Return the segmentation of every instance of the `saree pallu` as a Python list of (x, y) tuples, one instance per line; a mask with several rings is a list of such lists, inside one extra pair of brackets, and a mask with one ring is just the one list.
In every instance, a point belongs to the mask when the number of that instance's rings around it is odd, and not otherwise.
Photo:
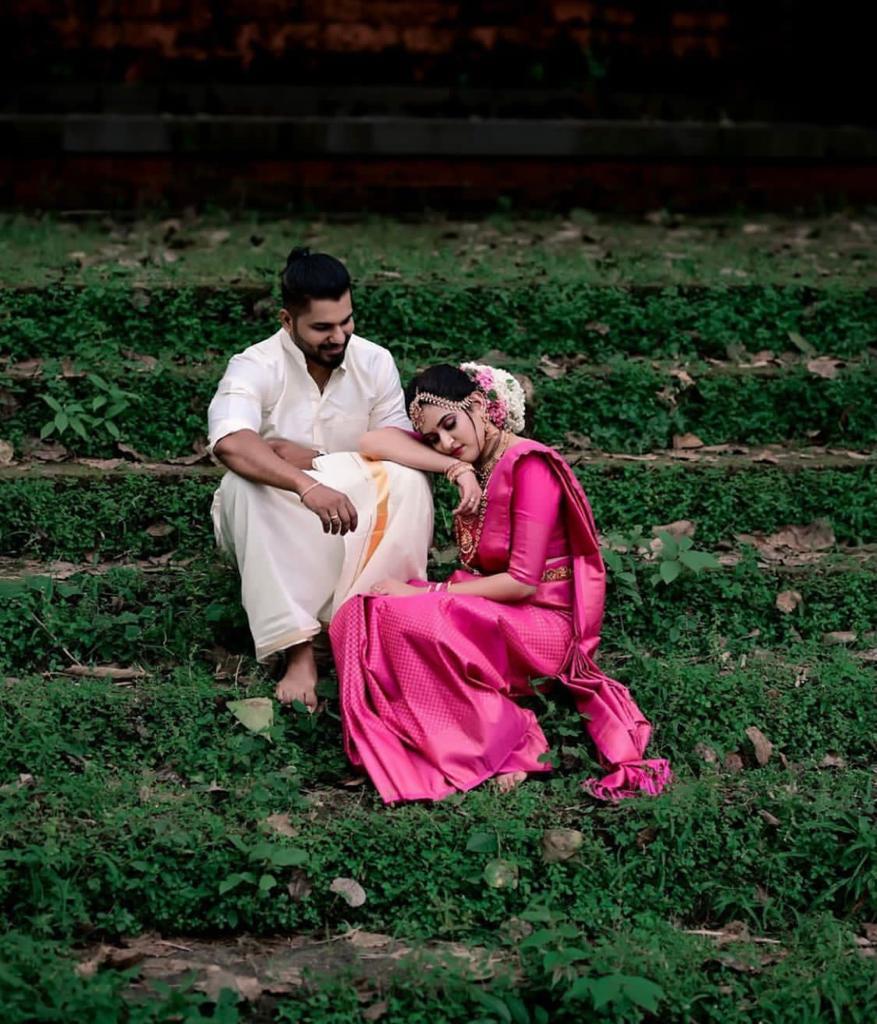
[(241, 596), (259, 661), (314, 636), (330, 621), (337, 608), (351, 595), (367, 592), (373, 583), (399, 571), (423, 577), (433, 528), (433, 507), (429, 481), (424, 474), (390, 462), (372, 461), (353, 453), (335, 453), (316, 458), (310, 477), (346, 494), (357, 509), (358, 528), (345, 536), (324, 533), (319, 518), (304, 506), (296, 493), (250, 482), (231, 472), (226, 473), (214, 497), (212, 512), (217, 544), (235, 560), (241, 577)]
[[(562, 495), (558, 517), (550, 526), (563, 549), (549, 549), (550, 562), (540, 565), (536, 592), (526, 602), (506, 603), (470, 595), (429, 592), (412, 596), (357, 596), (345, 602), (329, 629), (339, 677), (345, 748), (352, 763), (365, 768), (385, 802), (442, 798), (453, 792), (469, 790), (492, 775), (515, 771), (546, 772), (547, 742), (534, 714), (513, 699), (531, 692), (530, 679), (555, 675), (571, 690), (602, 762), (610, 771), (605, 779), (584, 782), (594, 796), (612, 800), (640, 792), (659, 793), (670, 777), (667, 761), (643, 759), (651, 728), (624, 686), (601, 673), (594, 662), (603, 612), (605, 577), (596, 531), (586, 497), (566, 463), (551, 449), (528, 440), (509, 449), (496, 466), (487, 486), (487, 506), (472, 565), (487, 574), (507, 571), (514, 560), (515, 490), (526, 486), (527, 473), (517, 471), (525, 456), (539, 456)], [(472, 577), (461, 570), (450, 577), (455, 583)]]

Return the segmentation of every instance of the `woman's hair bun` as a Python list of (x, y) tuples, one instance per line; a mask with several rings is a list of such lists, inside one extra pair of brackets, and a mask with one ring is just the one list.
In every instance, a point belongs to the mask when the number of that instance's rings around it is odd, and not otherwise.
[(287, 267), (292, 263), (310, 256), (310, 249), (306, 247), (295, 247), (290, 252), (287, 258)]

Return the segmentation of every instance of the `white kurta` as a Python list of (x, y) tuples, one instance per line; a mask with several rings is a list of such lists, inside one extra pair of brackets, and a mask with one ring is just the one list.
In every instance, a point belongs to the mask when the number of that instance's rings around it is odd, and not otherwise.
[(354, 453), (362, 433), (388, 425), (410, 430), (398, 373), (389, 351), (353, 335), (342, 366), (334, 370), (322, 393), (308, 373), (303, 354), (283, 330), (232, 358), (209, 407), (209, 445), (240, 429), (252, 429), (267, 439), (282, 438), (329, 453), (315, 460), (311, 477), (347, 494), (358, 511), (358, 529), (344, 537), (323, 533), (321, 522), (293, 492), (252, 483), (229, 471), (214, 496), (212, 513), (218, 544), (234, 557), (241, 575), (243, 600), (259, 660), (315, 636), (347, 596), (367, 591), (373, 582), (387, 576), (402, 578), (425, 577), (427, 552), (432, 535), (433, 512), (430, 488), (424, 474), (395, 464), (369, 461)]

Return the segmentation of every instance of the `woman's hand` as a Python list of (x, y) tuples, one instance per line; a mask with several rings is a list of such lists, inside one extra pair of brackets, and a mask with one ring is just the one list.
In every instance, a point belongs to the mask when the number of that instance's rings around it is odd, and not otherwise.
[(460, 499), (458, 504), (452, 514), (472, 515), (477, 511), (482, 495), (482, 489), (474, 471), (470, 472), (466, 471), (458, 476), (455, 482), (459, 490)]
[(411, 596), (418, 594), (428, 592), (423, 588), (413, 586), (400, 580), (388, 578), (375, 583), (370, 589), (372, 595), (389, 596)]

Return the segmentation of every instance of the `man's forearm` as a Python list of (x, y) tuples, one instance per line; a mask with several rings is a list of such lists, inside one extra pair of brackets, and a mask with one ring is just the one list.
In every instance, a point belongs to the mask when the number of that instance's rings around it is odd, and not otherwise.
[(241, 430), (228, 435), (214, 445), (214, 453), (227, 468), (251, 482), (267, 485), (299, 493), (313, 483), (313, 479), (296, 466), (280, 457), (262, 437), (252, 430)]

